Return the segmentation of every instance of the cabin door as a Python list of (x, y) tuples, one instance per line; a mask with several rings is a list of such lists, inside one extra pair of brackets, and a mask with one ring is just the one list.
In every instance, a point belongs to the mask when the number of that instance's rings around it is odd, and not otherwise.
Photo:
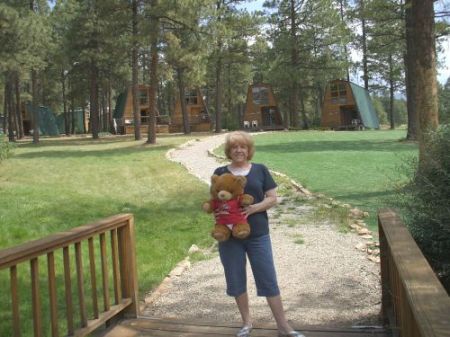
[(353, 108), (347, 108), (341, 107), (340, 116), (341, 114), (341, 125), (344, 126), (348, 126), (352, 125), (352, 120), (356, 119), (358, 118), (358, 114), (356, 110)]
[(278, 112), (276, 106), (265, 106), (261, 108), (262, 122), (262, 126), (272, 126), (279, 125), (278, 116)]

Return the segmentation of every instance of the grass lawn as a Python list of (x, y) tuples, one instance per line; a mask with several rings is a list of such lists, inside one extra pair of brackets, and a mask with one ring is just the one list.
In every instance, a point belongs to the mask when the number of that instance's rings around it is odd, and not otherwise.
[[(36, 146), (28, 142), (19, 143), (12, 157), (0, 163), (0, 249), (5, 248), (84, 224), (118, 213), (134, 213), (136, 228), (138, 276), (141, 297), (154, 286), (158, 284), (177, 263), (185, 257), (191, 245), (209, 246), (214, 241), (208, 236), (212, 223), (211, 216), (201, 212), (201, 203), (209, 198), (208, 186), (189, 174), (181, 165), (166, 160), (165, 154), (169, 149), (199, 135), (189, 137), (181, 136), (159, 136), (156, 145), (145, 145), (143, 141), (137, 142), (128, 137), (111, 137), (94, 141), (89, 138), (42, 139), (41, 144)], [(10, 329), (1, 325), (10, 320), (9, 293), (8, 270), (0, 272), (0, 336), (10, 335)], [(29, 282), (22, 280), (24, 296), (29, 297)], [(45, 263), (41, 268), (44, 274), (46, 269)]]
[(393, 131), (366, 131), (362, 132), (348, 131), (333, 132), (321, 131), (275, 132), (267, 133), (255, 136), (256, 151), (254, 161), (264, 163), (272, 169), (286, 174), (301, 184), (312, 192), (321, 193), (369, 212), (370, 216), (368, 222), (371, 229), (376, 231), (376, 212), (378, 208), (391, 205), (392, 198), (395, 198), (394, 187), (404, 179), (402, 164), (406, 161), (417, 155), (417, 144), (403, 141), (406, 134), (406, 130), (395, 130)]

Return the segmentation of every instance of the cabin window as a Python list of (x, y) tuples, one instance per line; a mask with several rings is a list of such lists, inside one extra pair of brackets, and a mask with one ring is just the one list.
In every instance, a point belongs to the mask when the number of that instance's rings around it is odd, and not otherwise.
[(147, 105), (148, 103), (148, 95), (146, 90), (140, 90), (139, 95), (139, 99), (140, 105)]
[(269, 103), (269, 92), (268, 88), (264, 87), (253, 87), (252, 90), (253, 103), (257, 105), (268, 105)]
[(190, 91), (186, 92), (185, 97), (186, 104), (194, 105), (198, 104), (197, 91), (193, 90), (194, 91)]
[(141, 123), (148, 123), (149, 118), (149, 114), (147, 110), (141, 110)]
[(337, 104), (335, 103), (343, 104), (347, 103), (347, 87), (345, 83), (334, 83), (330, 85), (331, 102)]

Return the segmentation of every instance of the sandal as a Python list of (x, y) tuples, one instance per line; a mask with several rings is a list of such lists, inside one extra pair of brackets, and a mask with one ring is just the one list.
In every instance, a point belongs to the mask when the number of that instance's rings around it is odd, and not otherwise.
[(299, 332), (295, 331), (292, 331), (288, 333), (283, 333), (279, 332), (278, 335), (278, 337), (306, 337), (306, 336)]
[(250, 337), (250, 334), (252, 330), (252, 326), (245, 325), (236, 333), (236, 337)]

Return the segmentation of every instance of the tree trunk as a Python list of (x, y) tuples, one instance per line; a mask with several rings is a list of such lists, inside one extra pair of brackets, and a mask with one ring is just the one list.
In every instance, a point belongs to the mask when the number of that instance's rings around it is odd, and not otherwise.
[[(32, 69), (31, 72), (31, 90), (32, 94), (31, 109), (32, 122), (33, 136), (33, 143), (35, 144), (39, 143), (39, 115), (38, 107), (37, 92), (37, 77), (36, 70)], [(30, 0), (29, 2), (30, 10), (35, 13), (35, 0)]]
[[(76, 132), (76, 124), (75, 105), (74, 96), (72, 93), (70, 96), (70, 105), (71, 105), (70, 109), (71, 113), (70, 126), (70, 134), (75, 134)], [(69, 93), (71, 90), (71, 82), (70, 77), (68, 82), (69, 88)]]
[(406, 89), (408, 122), (407, 137), (408, 140), (417, 140), (417, 116), (415, 92), (416, 91), (415, 68), (414, 64), (415, 54), (415, 48), (414, 25), (411, 7), (411, 0), (405, 0), (405, 25), (406, 47), (406, 53), (404, 54), (405, 76)]
[(394, 89), (393, 69), (393, 63), (392, 56), (390, 53), (389, 58), (389, 90), (390, 94), (389, 99), (389, 109), (390, 125), (390, 129), (393, 130), (395, 129), (394, 112), (394, 95), (395, 87)]
[(90, 67), (90, 127), (93, 139), (99, 139), (99, 99), (98, 94), (99, 90), (98, 85), (98, 69), (96, 64), (94, 60), (91, 60)]
[(304, 99), (303, 90), (300, 94), (301, 113), (302, 117), (302, 128), (306, 130), (309, 129), (309, 123), (306, 114), (304, 102)]
[(107, 96), (107, 94), (106, 89), (105, 91), (104, 88), (101, 91), (101, 100), (102, 104), (101, 111), (102, 111), (101, 118), (101, 131), (106, 132), (108, 131), (107, 123), (108, 115)]
[(362, 41), (363, 63), (363, 74), (364, 86), (367, 91), (369, 87), (368, 63), (367, 46), (367, 31), (365, 15), (366, 15), (365, 10), (365, 6), (364, 1), (366, 0), (360, 0), (360, 4), (362, 32)]
[(17, 112), (18, 109), (17, 102), (15, 99), (15, 77), (14, 73), (11, 73), (11, 98), (10, 96), (11, 102), (11, 108), (10, 112), (12, 117), (13, 127), (15, 138), (18, 139), (19, 137), (18, 113)]
[(16, 140), (15, 137), (14, 122), (13, 115), (14, 117), (13, 104), (13, 96), (12, 91), (13, 93), (12, 85), (11, 76), (8, 72), (8, 74), (6, 82), (5, 99), (7, 103), (7, 109), (6, 109), (8, 124), (8, 138), (10, 142), (14, 142)]
[(66, 80), (66, 75), (68, 75), (64, 73), (64, 70), (61, 70), (61, 74), (62, 94), (63, 108), (64, 124), (65, 132), (66, 136), (70, 135), (70, 123), (69, 115), (67, 107), (66, 88), (65, 86)]
[(299, 58), (297, 46), (296, 28), (296, 21), (295, 0), (290, 0), (290, 11), (291, 29), (290, 31), (292, 44), (291, 55), (291, 66), (293, 74), (292, 78), (290, 98), (290, 122), (291, 126), (296, 127), (298, 126), (298, 106), (297, 108), (298, 100), (298, 87), (296, 74), (298, 67)]
[(18, 138), (21, 139), (24, 137), (23, 120), (21, 110), (21, 104), (20, 87), (20, 83), (19, 72), (15, 72), (15, 87), (16, 107), (16, 115), (18, 127)]
[(32, 93), (31, 110), (32, 119), (33, 139), (33, 143), (38, 145), (40, 136), (39, 113), (38, 107), (37, 92), (37, 75), (35, 70), (32, 70), (31, 75), (31, 89)]
[(222, 77), (222, 55), (221, 57), (222, 42), (219, 42), (218, 49), (218, 58), (216, 64), (216, 80), (215, 87), (216, 91), (215, 110), (215, 133), (220, 133), (222, 130), (222, 97), (223, 93), (222, 92), (223, 88)]
[(109, 79), (108, 82), (108, 125), (109, 129), (112, 134), (116, 134), (116, 131), (114, 127), (113, 113), (112, 106), (112, 94), (111, 79)]
[[(223, 86), (222, 79), (222, 66), (223, 68), (222, 54), (223, 42), (220, 36), (218, 37), (217, 48), (216, 74), (215, 83), (215, 124), (215, 133), (220, 133), (222, 130), (222, 87)], [(219, 11), (222, 5), (222, 0), (216, 1), (216, 9)], [(217, 19), (219, 23), (223, 19), (219, 16)]]
[(132, 39), (133, 43), (132, 52), (132, 93), (134, 129), (135, 140), (141, 140), (141, 119), (139, 105), (139, 83), (138, 75), (139, 77), (138, 68), (138, 44), (137, 40), (138, 36), (138, 21), (137, 17), (138, 13), (138, 9), (137, 0), (132, 0)]
[(3, 106), (3, 110), (4, 114), (3, 115), (2, 128), (5, 133), (8, 127), (7, 118), (7, 111), (8, 107), (7, 100), (7, 86), (5, 83), (4, 88), (4, 95)]
[(184, 133), (186, 134), (190, 134), (190, 130), (189, 117), (187, 112), (186, 101), (184, 83), (184, 78), (183, 69), (179, 68), (177, 68), (178, 79), (178, 83), (180, 99), (182, 113), (183, 123)]
[(315, 114), (314, 123), (319, 123), (320, 126), (320, 119), (322, 111), (321, 112), (323, 95), (323, 90), (321, 85), (320, 82), (317, 82), (316, 89), (316, 98), (317, 96), (316, 105), (316, 110)]
[(417, 84), (415, 92), (418, 121), (419, 161), (422, 165), (426, 160), (427, 144), (426, 133), (437, 128), (438, 124), (438, 95), (436, 73), (435, 31), (434, 27), (434, 13), (433, 0), (412, 0), (412, 14), (414, 25), (414, 32), (416, 44), (415, 47), (415, 79)]
[[(350, 79), (350, 74), (348, 62), (348, 51), (346, 43), (344, 46), (345, 59), (346, 63), (346, 72), (347, 80), (349, 83)], [(344, 8), (343, 10), (344, 3), (343, 5), (343, 0), (339, 0), (340, 8), (341, 23), (345, 23), (344, 14)]]
[(149, 111), (148, 132), (148, 136), (147, 143), (152, 144), (156, 144), (156, 127), (157, 105), (157, 99), (158, 77), (158, 40), (159, 22), (155, 20), (156, 21), (152, 37), (151, 45), (150, 66), (150, 79), (149, 102)]

